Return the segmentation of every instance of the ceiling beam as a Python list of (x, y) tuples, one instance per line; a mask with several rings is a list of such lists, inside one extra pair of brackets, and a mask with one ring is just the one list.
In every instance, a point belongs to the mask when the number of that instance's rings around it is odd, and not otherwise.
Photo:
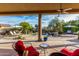
[[(14, 4), (10, 4), (6, 3), (8, 4), (0, 4), (0, 15), (20, 15), (33, 14), (40, 14), (38, 13), (45, 14), (56, 14), (60, 13), (56, 10), (60, 9), (60, 4), (58, 3), (40, 3), (42, 4), (38, 3), (29, 3), (19, 4), (21, 3), (17, 4), (19, 3)], [(79, 13), (79, 4), (77, 3), (78, 4), (72, 3), (63, 3), (62, 5), (62, 9), (72, 8), (73, 9), (66, 12), (69, 12), (71, 14), (75, 13)]]

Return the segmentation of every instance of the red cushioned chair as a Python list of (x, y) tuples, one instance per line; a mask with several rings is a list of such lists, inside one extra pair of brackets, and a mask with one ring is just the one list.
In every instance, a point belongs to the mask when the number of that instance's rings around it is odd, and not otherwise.
[(62, 53), (68, 56), (72, 56), (73, 52), (66, 48), (64, 48), (61, 50), (61, 54)]
[(77, 49), (73, 52), (72, 56), (79, 56), (79, 49)]
[(28, 52), (27, 56), (39, 56), (39, 52), (36, 50), (37, 49), (33, 47), (31, 43), (31, 46), (25, 48), (23, 41), (19, 40), (19, 41), (13, 44), (12, 46), (16, 52), (17, 52), (19, 56), (23, 56), (23, 52), (25, 51), (29, 51)]
[(79, 56), (79, 49), (77, 49), (73, 51), (71, 51), (67, 48), (63, 48), (61, 51), (61, 53), (62, 53), (68, 56)]

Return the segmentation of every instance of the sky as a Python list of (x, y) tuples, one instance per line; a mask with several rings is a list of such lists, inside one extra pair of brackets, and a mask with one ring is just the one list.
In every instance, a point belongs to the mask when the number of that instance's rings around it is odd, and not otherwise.
[[(35, 26), (35, 24), (38, 24), (38, 15), (23, 15), (25, 16), (21, 15), (23, 16), (0, 16), (0, 24), (10, 24), (12, 26), (19, 25), (19, 23), (23, 22), (26, 21), (24, 22), (28, 22), (33, 26)], [(59, 15), (55, 14), (49, 14), (47, 15), (42, 15), (42, 27), (47, 26), (48, 26), (48, 23), (53, 19)], [(63, 14), (58, 17), (60, 20), (64, 20), (66, 22), (72, 20), (77, 20), (77, 18), (79, 15), (79, 14)]]

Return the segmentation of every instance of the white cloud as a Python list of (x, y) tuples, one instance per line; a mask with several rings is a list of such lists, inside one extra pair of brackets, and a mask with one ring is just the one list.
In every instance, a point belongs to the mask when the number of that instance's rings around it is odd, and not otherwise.
[[(38, 19), (37, 15), (28, 15), (24, 16), (0, 16), (0, 23), (7, 23), (13, 25), (13, 24), (17, 24), (24, 21), (28, 22), (34, 26), (36, 24), (38, 24)], [(57, 14), (50, 14), (48, 15), (43, 15), (42, 20), (42, 26), (45, 27), (43, 26), (48, 26), (48, 23), (53, 19), (55, 19), (53, 18), (57, 16)], [(75, 20), (78, 15), (79, 17), (79, 14), (62, 14), (64, 15), (60, 15), (59, 19), (62, 20), (66, 21)]]

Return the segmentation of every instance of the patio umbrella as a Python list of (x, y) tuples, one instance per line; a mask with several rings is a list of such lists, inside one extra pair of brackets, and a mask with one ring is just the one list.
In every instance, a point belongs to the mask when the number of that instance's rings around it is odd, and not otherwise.
[(69, 28), (76, 27), (71, 25), (67, 25), (63, 27)]

